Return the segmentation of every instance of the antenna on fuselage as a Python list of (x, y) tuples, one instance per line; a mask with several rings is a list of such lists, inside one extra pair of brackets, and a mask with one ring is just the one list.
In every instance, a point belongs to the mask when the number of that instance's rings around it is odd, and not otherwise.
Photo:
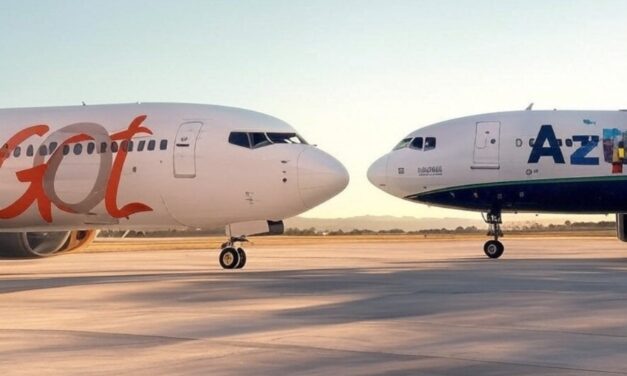
[(86, 104), (83, 100), (81, 103), (82, 103), (82, 106), (86, 106)]
[(534, 103), (535, 102), (532, 102), (526, 107), (525, 111), (531, 111), (533, 107)]

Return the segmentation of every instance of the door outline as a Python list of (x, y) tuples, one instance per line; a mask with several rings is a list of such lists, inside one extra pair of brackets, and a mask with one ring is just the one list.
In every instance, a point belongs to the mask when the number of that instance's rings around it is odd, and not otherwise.
[(485, 121), (476, 123), (474, 146), (473, 147), (473, 163), (471, 167), (473, 169), (500, 169), (500, 121)]
[(199, 121), (184, 122), (180, 125), (176, 135), (173, 151), (173, 170), (175, 178), (196, 178), (196, 149), (197, 143), (203, 123)]

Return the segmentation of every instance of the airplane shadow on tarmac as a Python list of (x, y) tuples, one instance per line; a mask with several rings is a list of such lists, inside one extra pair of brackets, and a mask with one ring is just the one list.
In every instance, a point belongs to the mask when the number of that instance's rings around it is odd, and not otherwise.
[[(437, 261), (417, 262), (388, 262), (386, 267), (325, 269), (225, 272), (160, 272), (148, 269), (146, 273), (88, 276), (71, 276), (32, 278), (19, 278), (18, 274), (3, 278), (0, 287), (0, 294), (31, 290), (106, 284), (146, 284), (157, 281), (176, 282), (163, 289), (140, 288), (120, 298), (148, 303), (163, 301), (200, 304), (231, 304), (239, 300), (257, 300), (275, 297), (340, 296), (354, 297), (345, 302), (281, 310), (274, 313), (285, 319), (294, 319), (299, 327), (302, 320), (312, 324), (336, 324), (360, 320), (381, 320), (425, 316), (450, 312), (472, 311), (495, 307), (528, 307), (531, 303), (527, 295), (537, 295), (533, 304), (538, 304), (538, 299), (556, 294), (572, 294), (580, 304), (588, 308), (595, 306), (599, 300), (622, 297), (627, 294), (627, 258), (599, 259), (521, 259), (492, 261), (481, 258), (444, 262), (439, 267)], [(281, 326), (290, 326), (286, 321)]]
[[(184, 339), (219, 340), (226, 337), (251, 336), (272, 332), (289, 333), (298, 341), (304, 330), (324, 335), (345, 329), (373, 348), (385, 348), (384, 339), (395, 337), (395, 346), (407, 349), (389, 354), (445, 354), (454, 350), (470, 358), (500, 361), (499, 352), (512, 351), (505, 360), (533, 366), (527, 374), (534, 374), (533, 364), (553, 365), (567, 369), (599, 369), (598, 362), (609, 359), (610, 371), (625, 371), (610, 360), (622, 359), (627, 341), (627, 299), (627, 258), (583, 259), (507, 259), (495, 261), (467, 258), (447, 261), (388, 261), (378, 266), (358, 268), (329, 268), (241, 272), (162, 270), (147, 268), (145, 273), (122, 274), (118, 271), (96, 276), (66, 276), (38, 277), (34, 274), (5, 274), (0, 283), (0, 295), (40, 289), (43, 295), (58, 288), (121, 284), (127, 285), (110, 299), (118, 304), (131, 304), (143, 307), (153, 307), (156, 316), (160, 312), (208, 313), (160, 322), (155, 335), (169, 335)], [(367, 336), (372, 326), (383, 328), (377, 336)], [(484, 349), (485, 343), (496, 347), (496, 354)], [(457, 371), (461, 374), (470, 370), (465, 366)], [(559, 363), (565, 357), (573, 361)], [(484, 375), (490, 368), (480, 368)]]

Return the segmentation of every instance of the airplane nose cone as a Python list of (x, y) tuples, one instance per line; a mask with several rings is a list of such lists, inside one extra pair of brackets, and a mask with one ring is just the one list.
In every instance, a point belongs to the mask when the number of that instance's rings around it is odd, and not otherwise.
[(333, 197), (345, 189), (349, 181), (349, 176), (347, 171), (343, 165), (336, 159), (330, 155), (318, 149), (307, 149), (300, 154), (298, 161), (298, 185), (302, 201), (306, 207), (313, 207)]
[(367, 174), (369, 181), (379, 189), (385, 190), (387, 183), (387, 171), (388, 157), (389, 156), (385, 155), (374, 162), (369, 168)]

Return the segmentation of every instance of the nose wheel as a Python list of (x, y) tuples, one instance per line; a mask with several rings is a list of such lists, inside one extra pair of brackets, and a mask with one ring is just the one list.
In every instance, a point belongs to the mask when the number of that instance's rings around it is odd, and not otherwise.
[(495, 259), (500, 257), (504, 252), (504, 245), (497, 239), (503, 236), (503, 233), (501, 229), (502, 220), (500, 211), (488, 211), (483, 219), (489, 226), (488, 236), (493, 236), (494, 240), (487, 241), (484, 245), (484, 253), (490, 258)]
[(232, 238), (228, 241), (221, 245), (222, 250), (219, 256), (219, 262), (223, 269), (240, 269), (244, 267), (246, 263), (246, 254), (243, 248), (235, 246), (238, 243), (248, 242), (247, 238)]
[(500, 241), (496, 240), (488, 240), (484, 245), (484, 251), (486, 255), (490, 258), (494, 258), (494, 259), (498, 258), (502, 255), (504, 251), (504, 247), (502, 243)]

